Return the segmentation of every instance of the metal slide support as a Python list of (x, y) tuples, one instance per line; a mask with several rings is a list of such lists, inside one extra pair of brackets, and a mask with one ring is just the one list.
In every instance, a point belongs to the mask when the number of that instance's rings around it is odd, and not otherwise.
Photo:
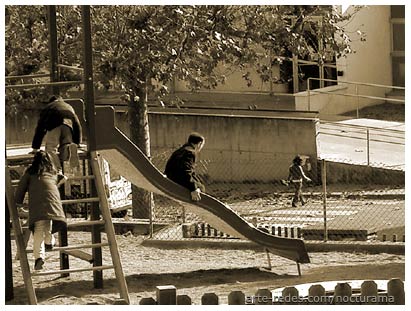
[(272, 268), (270, 256), (268, 249), (265, 249), (267, 257), (268, 263), (268, 269), (271, 270), (272, 270)]

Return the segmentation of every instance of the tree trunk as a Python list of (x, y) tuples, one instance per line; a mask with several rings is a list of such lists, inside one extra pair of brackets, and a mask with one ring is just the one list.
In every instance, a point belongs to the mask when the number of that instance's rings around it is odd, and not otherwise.
[[(151, 157), (150, 146), (149, 126), (148, 119), (148, 111), (146, 93), (144, 89), (139, 89), (135, 91), (135, 95), (130, 99), (128, 107), (128, 118), (130, 129), (130, 138), (145, 154), (149, 158)], [(132, 214), (133, 218), (146, 219), (150, 218), (150, 212), (153, 202), (152, 193), (132, 185)]]

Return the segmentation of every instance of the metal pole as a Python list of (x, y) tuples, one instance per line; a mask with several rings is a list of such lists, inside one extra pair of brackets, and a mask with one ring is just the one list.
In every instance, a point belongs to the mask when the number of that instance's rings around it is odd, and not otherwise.
[(357, 97), (356, 98), (356, 116), (358, 120), (359, 117), (359, 100), (358, 85), (355, 85), (355, 93)]
[[(57, 35), (56, 12), (56, 5), (48, 5), (47, 8), (48, 19), (49, 39), (49, 43), (50, 65), (50, 82), (56, 82), (59, 80), (57, 64), (58, 64), (58, 52)], [(56, 85), (52, 85), (51, 90), (54, 95), (59, 95), (59, 87)]]
[[(320, 88), (324, 88), (324, 59), (322, 58), (324, 53), (323, 40), (322, 36), (320, 36), (318, 40), (319, 52), (319, 72), (320, 84)], [(322, 20), (321, 18), (318, 22), (320, 30), (321, 28), (322, 30)]]
[(369, 167), (370, 163), (370, 138), (369, 129), (367, 128), (366, 132), (367, 150), (367, 164)]
[(149, 213), (149, 237), (152, 238), (153, 236), (154, 231), (153, 216), (154, 199), (153, 194), (154, 193), (150, 192), (150, 196)]
[[(90, 6), (82, 6), (81, 12), (82, 16), (83, 36), (83, 54), (84, 78), (83, 76), (84, 84), (84, 99), (86, 107), (87, 135), (88, 152), (92, 152), (96, 150), (95, 127), (95, 112), (94, 97), (93, 74), (92, 42), (91, 35)], [(103, 288), (103, 275), (101, 270), (93, 271), (94, 288)], [(93, 266), (102, 266), (102, 252), (101, 248), (93, 248)], [(101, 230), (96, 226), (92, 226), (92, 243), (101, 243)], [(99, 206), (98, 203), (91, 203), (91, 220), (98, 220), (100, 216)], [(97, 191), (95, 183), (91, 183), (90, 193), (92, 197), (97, 196)], [(92, 174), (96, 175), (102, 173), (92, 170)]]
[(299, 92), (299, 87), (298, 70), (298, 59), (296, 55), (294, 54), (293, 53), (292, 59), (293, 77), (293, 92), (294, 94)]
[(272, 53), (270, 49), (269, 54), (270, 70), (270, 82), (269, 80), (270, 86), (269, 85), (270, 89), (270, 95), (273, 95), (273, 82), (272, 78), (273, 80), (272, 69)]
[(319, 74), (320, 88), (324, 88), (324, 70), (323, 61), (322, 58), (319, 62)]
[(327, 219), (327, 200), (326, 175), (326, 161), (324, 158), (321, 163), (321, 172), (323, 191), (323, 210), (324, 230), (324, 241), (325, 243), (328, 239)]
[(307, 81), (307, 99), (308, 107), (308, 111), (310, 111), (311, 100), (310, 99), (311, 94), (310, 90), (310, 86), (311, 78), (308, 78)]

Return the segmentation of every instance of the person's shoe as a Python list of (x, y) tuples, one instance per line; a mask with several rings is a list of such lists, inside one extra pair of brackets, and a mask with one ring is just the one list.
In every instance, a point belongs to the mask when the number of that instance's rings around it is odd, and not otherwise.
[(297, 204), (296, 203), (292, 203), (292, 207), (296, 208), (297, 206)]
[(36, 270), (40, 270), (42, 269), (44, 264), (44, 260), (41, 258), (37, 258), (35, 261), (34, 269)]
[(279, 181), (282, 183), (281, 184), (288, 187), (289, 185), (289, 181), (283, 179)]
[(73, 143), (72, 142), (69, 146), (69, 164), (71, 168), (74, 168), (79, 166), (79, 161), (77, 144)]
[(47, 251), (51, 251), (52, 250), (54, 246), (51, 244), (45, 244), (45, 250)]

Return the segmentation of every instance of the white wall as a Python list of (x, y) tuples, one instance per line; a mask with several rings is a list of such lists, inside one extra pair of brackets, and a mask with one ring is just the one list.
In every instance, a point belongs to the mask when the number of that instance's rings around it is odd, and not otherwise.
[[(391, 44), (390, 5), (371, 5), (362, 8), (350, 21), (346, 28), (347, 32), (353, 35), (352, 47), (356, 52), (338, 60), (337, 65), (339, 70), (344, 70), (344, 75), (338, 79), (344, 81), (362, 82), (386, 85), (392, 85), (391, 52)], [(359, 86), (359, 94), (378, 96), (384, 96), (388, 89), (377, 88), (373, 87)], [(354, 33), (358, 30), (366, 33), (366, 41), (362, 42)], [(353, 8), (351, 5), (346, 13), (352, 12)], [(356, 93), (352, 85), (350, 92)], [(363, 105), (368, 105), (365, 101)]]

